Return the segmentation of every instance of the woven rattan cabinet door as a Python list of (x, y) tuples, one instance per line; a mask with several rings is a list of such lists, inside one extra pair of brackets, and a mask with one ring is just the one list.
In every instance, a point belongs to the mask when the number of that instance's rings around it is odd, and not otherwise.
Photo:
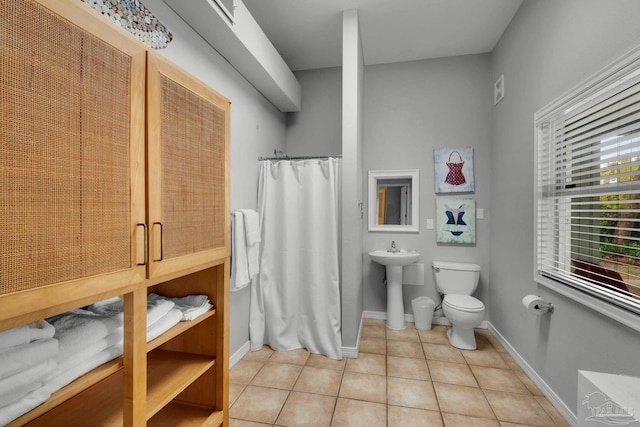
[(228, 100), (175, 65), (154, 54), (148, 53), (147, 85), (148, 115), (148, 222), (150, 229), (149, 278), (160, 277), (167, 274), (201, 268), (229, 256), (229, 214), (228, 186), (229, 124), (230, 105)]
[[(81, 4), (72, 5), (57, 1), (0, 0), (0, 317), (4, 319), (55, 304), (77, 301), (143, 281), (145, 277), (144, 247), (144, 227), (136, 225), (144, 222), (144, 154), (145, 48), (112, 30), (107, 24), (95, 26)], [(38, 292), (41, 288), (54, 289), (52, 299)]]

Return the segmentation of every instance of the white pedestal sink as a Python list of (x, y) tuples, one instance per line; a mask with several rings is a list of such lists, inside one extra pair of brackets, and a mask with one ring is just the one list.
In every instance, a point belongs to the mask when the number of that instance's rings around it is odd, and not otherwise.
[(405, 329), (403, 297), (402, 286), (402, 275), (403, 267), (416, 262), (419, 258), (419, 253), (403, 251), (393, 252), (378, 250), (369, 253), (370, 258), (375, 262), (386, 267), (387, 287), (387, 326), (391, 329)]

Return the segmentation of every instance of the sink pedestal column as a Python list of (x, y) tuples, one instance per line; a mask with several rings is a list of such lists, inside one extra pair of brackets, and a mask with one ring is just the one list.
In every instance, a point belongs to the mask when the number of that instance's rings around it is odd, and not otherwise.
[(368, 253), (373, 261), (386, 267), (387, 301), (387, 326), (391, 329), (405, 329), (402, 279), (403, 267), (416, 262), (419, 258), (419, 253), (415, 251), (400, 251), (392, 252), (379, 250)]
[(387, 326), (391, 329), (405, 329), (404, 311), (402, 285), (402, 278), (403, 266), (398, 266), (386, 265), (387, 287)]

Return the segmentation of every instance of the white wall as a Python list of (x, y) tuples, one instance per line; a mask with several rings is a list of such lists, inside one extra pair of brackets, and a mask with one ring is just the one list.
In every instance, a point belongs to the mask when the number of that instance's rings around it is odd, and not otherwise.
[(490, 218), (494, 209), (490, 208), (490, 137), (492, 94), (489, 55), (472, 55), (459, 57), (369, 66), (365, 67), (365, 148), (364, 171), (384, 169), (419, 169), (420, 175), (419, 233), (368, 232), (365, 225), (363, 262), (364, 268), (364, 310), (386, 312), (386, 288), (382, 281), (384, 274), (383, 267), (371, 262), (366, 254), (372, 250), (389, 248), (393, 239), (399, 248), (418, 250), (421, 254), (419, 262), (425, 264), (425, 286), (404, 285), (405, 313), (411, 313), (411, 299), (418, 295), (426, 295), (439, 302), (430, 266), (433, 259), (465, 261), (479, 264), (482, 268), (479, 288), (475, 295), (485, 302), (488, 298), (489, 278), (489, 219), (477, 220), (476, 245), (456, 245), (436, 244), (434, 230), (426, 230), (426, 218), (435, 218), (435, 201), (433, 155), (434, 148), (474, 147), (475, 193), (440, 195), (438, 197), (464, 197), (476, 199), (477, 207), (485, 208), (485, 217)]
[(342, 154), (342, 67), (337, 67), (295, 72), (295, 75), (301, 86), (303, 95), (299, 112), (287, 114), (286, 151), (289, 156), (320, 156)]
[[(534, 263), (533, 195), (534, 113), (539, 109), (605, 66), (640, 42), (640, 2), (633, 0), (526, 0), (492, 54), (492, 81), (505, 74), (505, 99), (493, 109), (493, 140), (491, 150), (491, 283), (488, 302), (490, 320), (495, 327), (553, 390), (574, 414), (577, 407), (577, 369), (583, 369), (639, 376), (640, 334), (585, 307), (536, 284), (533, 279)], [(555, 304), (555, 314), (539, 317), (527, 313), (519, 302), (523, 296), (531, 293), (541, 295)]]
[[(257, 159), (259, 155), (269, 155), (274, 149), (283, 150), (285, 141), (285, 114), (280, 112), (270, 103), (223, 58), (168, 7), (160, 0), (145, 0), (145, 4), (173, 34), (174, 38), (167, 48), (158, 51), (229, 99), (231, 103), (231, 210), (242, 208), (256, 208), (257, 199), (258, 165)], [(230, 321), (230, 353), (232, 354), (248, 341), (249, 295), (249, 287), (231, 294)]]

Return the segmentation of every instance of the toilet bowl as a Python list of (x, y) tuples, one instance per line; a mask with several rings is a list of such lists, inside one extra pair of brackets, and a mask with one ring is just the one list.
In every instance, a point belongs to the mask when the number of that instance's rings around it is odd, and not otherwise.
[(445, 296), (442, 306), (445, 317), (449, 320), (452, 326), (447, 332), (450, 343), (456, 348), (468, 350), (476, 350), (476, 343), (474, 333), (474, 327), (479, 325), (484, 318), (485, 306), (480, 300), (468, 295), (462, 295), (450, 294)]
[(480, 266), (476, 264), (442, 261), (434, 261), (432, 263), (437, 291), (444, 295), (442, 306), (444, 315), (448, 319), (452, 326), (447, 332), (448, 340), (454, 347), (467, 350), (476, 350), (476, 343), (473, 328), (479, 325), (484, 318), (485, 308), (483, 302), (471, 296), (477, 287), (479, 279)]

